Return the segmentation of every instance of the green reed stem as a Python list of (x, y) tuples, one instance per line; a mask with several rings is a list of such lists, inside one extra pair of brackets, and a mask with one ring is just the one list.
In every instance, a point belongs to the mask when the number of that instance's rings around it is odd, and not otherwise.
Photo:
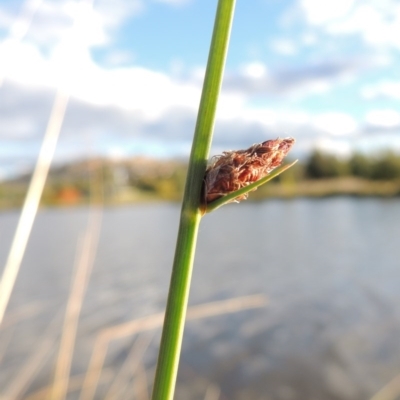
[(164, 323), (153, 390), (152, 400), (172, 400), (174, 393), (179, 361), (189, 293), (198, 229), (202, 213), (200, 209), (201, 190), (211, 144), (216, 110), (222, 79), (234, 10), (235, 0), (219, 0), (217, 9), (204, 82), (190, 158), (181, 212), (180, 222)]

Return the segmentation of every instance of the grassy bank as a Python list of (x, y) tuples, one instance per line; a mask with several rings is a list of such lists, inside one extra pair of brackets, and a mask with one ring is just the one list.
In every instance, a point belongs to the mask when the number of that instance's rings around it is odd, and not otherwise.
[(400, 195), (400, 181), (376, 181), (353, 177), (346, 177), (344, 178), (334, 178), (326, 179), (306, 180), (295, 182), (272, 183), (260, 189), (259, 191), (252, 194), (251, 198), (259, 200), (266, 198), (315, 197), (325, 197), (343, 195), (366, 197), (370, 196), (377, 197), (392, 197)]

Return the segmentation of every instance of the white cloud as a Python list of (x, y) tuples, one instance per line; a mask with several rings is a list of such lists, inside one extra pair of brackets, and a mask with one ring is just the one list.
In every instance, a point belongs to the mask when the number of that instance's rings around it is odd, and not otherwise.
[(241, 71), (244, 76), (251, 79), (258, 79), (266, 77), (268, 74), (267, 68), (266, 68), (265, 64), (258, 62), (252, 62), (242, 66)]
[(8, 38), (16, 40), (22, 40), (25, 36), (29, 29), (32, 22), (32, 20), (41, 4), (42, 4), (42, 0), (27, 0), (22, 4), (22, 9), (18, 16), (13, 16), (6, 12), (0, 9), (0, 25), (8, 30)]
[(292, 109), (266, 108), (252, 108), (248, 106), (243, 106), (240, 114), (236, 114), (235, 118), (239, 118), (248, 123), (258, 123), (263, 125), (267, 128), (280, 129), (283, 125), (288, 126), (292, 126), (309, 125), (313, 116), (309, 113), (301, 110)]
[(181, 107), (197, 109), (201, 87), (199, 82), (182, 82), (173, 79), (166, 74), (139, 67), (113, 68), (108, 69), (100, 66), (92, 60), (86, 41), (80, 42), (80, 27), (77, 23), (77, 31), (73, 30), (55, 46), (49, 57), (45, 57), (32, 43), (9, 41), (0, 45), (0, 59), (6, 61), (0, 64), (0, 75), (17, 85), (27, 85), (38, 89), (45, 88), (60, 89), (68, 93), (78, 100), (97, 105), (110, 105), (132, 110), (140, 110), (147, 118), (152, 119), (165, 112), (171, 107)]
[(314, 143), (313, 147), (325, 153), (329, 153), (344, 157), (348, 157), (352, 152), (352, 145), (349, 141), (343, 140), (338, 140), (335, 138), (326, 137), (322, 137), (317, 139)]
[(330, 134), (336, 136), (346, 135), (350, 134), (355, 133), (357, 128), (357, 124), (355, 120), (350, 115), (342, 113), (336, 112), (331, 112), (318, 115), (313, 118), (313, 123), (315, 127), (319, 130)]
[(113, 50), (109, 52), (105, 58), (104, 62), (110, 66), (117, 66), (125, 64), (132, 63), (135, 57), (133, 52), (126, 50)]
[(365, 43), (374, 46), (385, 46), (400, 49), (400, 3), (396, 0), (384, 0), (380, 1), (372, 0), (337, 0), (333, 2), (320, 1), (316, 0), (302, 0), (300, 4), (302, 9), (309, 24), (319, 27), (326, 32), (333, 35), (343, 35), (356, 34), (361, 36)]
[(286, 97), (298, 99), (314, 94), (320, 94), (328, 92), (335, 84), (343, 84), (348, 85), (354, 78), (358, 74), (363, 70), (371, 68), (375, 61), (371, 60), (354, 59), (332, 60), (327, 59), (318, 63), (314, 63), (298, 65), (292, 65), (287, 68), (281, 68), (273, 70), (268, 70), (264, 63), (254, 62), (242, 66), (240, 70), (236, 72), (227, 73), (224, 79), (224, 88), (234, 93), (240, 93), (248, 98), (260, 96)]
[(193, 0), (153, 0), (156, 2), (163, 3), (175, 6), (179, 5), (183, 5), (188, 3), (192, 1)]
[(69, 0), (54, 1), (50, 0), (32, 0), (26, 2), (19, 15), (15, 16), (12, 11), (4, 7), (0, 9), (0, 26), (9, 32), (9, 38), (20, 40), (26, 36), (26, 40), (42, 49), (49, 51), (63, 39), (71, 34), (71, 30), (80, 37), (80, 43), (87, 46), (102, 45), (110, 42), (112, 29), (119, 27), (123, 21), (142, 12), (144, 8), (144, 0), (116, 0), (112, 2), (105, 0), (98, 0), (94, 2), (94, 7), (88, 2)]
[(347, 15), (351, 9), (354, 3), (354, 0), (339, 0), (331, 1), (309, 0), (301, 0), (300, 5), (306, 14), (306, 18), (311, 24), (320, 25), (326, 24), (326, 23), (336, 19), (341, 18)]
[(385, 98), (397, 100), (400, 100), (400, 81), (392, 81), (386, 80), (380, 82), (376, 84), (370, 85), (365, 86), (361, 91), (362, 97), (366, 99)]
[(284, 55), (289, 56), (296, 54), (298, 50), (297, 47), (294, 42), (288, 39), (281, 38), (279, 39), (272, 40), (270, 44), (272, 49), (277, 53), (280, 54)]
[(376, 127), (391, 128), (396, 127), (400, 128), (400, 112), (390, 109), (385, 109), (383, 110), (373, 110), (367, 113), (365, 119), (367, 123)]

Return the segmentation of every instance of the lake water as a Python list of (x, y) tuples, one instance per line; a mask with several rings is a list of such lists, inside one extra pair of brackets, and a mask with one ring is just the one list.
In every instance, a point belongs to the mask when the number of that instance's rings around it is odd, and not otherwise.
[[(400, 200), (332, 198), (315, 200), (305, 199), (233, 204), (204, 217), (200, 227), (190, 300), (191, 305), (255, 294), (264, 294), (268, 299), (268, 306), (190, 321), (186, 325), (176, 399), (269, 399), (362, 400), (370, 398), (400, 373)], [(74, 388), (72, 380), (68, 399), (79, 399), (79, 378), (87, 369), (95, 338), (103, 328), (164, 311), (179, 217), (179, 204), (152, 204), (104, 209), (99, 244), (80, 320), (71, 373), (77, 383)], [(84, 233), (88, 219), (88, 208), (43, 210), (38, 215), (0, 335), (0, 397), (8, 391), (47, 336), (56, 340), (35, 370), (34, 379), (28, 380), (22, 399), (51, 383), (64, 311), (69, 292), (78, 243)], [(146, 386), (151, 387), (160, 334), (160, 328), (114, 341), (110, 345), (96, 398), (103, 399), (132, 347), (142, 355), (135, 368), (134, 379), (128, 374), (124, 384), (129, 385), (115, 399), (145, 399)], [(4, 265), (18, 218), (18, 212), (2, 212), (0, 216), (0, 266)]]

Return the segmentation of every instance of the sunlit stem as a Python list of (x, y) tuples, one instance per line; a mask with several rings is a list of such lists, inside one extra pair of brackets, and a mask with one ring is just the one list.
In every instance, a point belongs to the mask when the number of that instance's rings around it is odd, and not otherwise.
[(188, 169), (175, 254), (159, 354), (152, 396), (152, 400), (172, 400), (174, 394), (184, 328), (198, 229), (202, 213), (200, 209), (202, 185), (207, 163), (212, 137), (218, 98), (220, 90), (232, 23), (235, 0), (219, 0), (216, 14), (214, 27), (198, 114)]

